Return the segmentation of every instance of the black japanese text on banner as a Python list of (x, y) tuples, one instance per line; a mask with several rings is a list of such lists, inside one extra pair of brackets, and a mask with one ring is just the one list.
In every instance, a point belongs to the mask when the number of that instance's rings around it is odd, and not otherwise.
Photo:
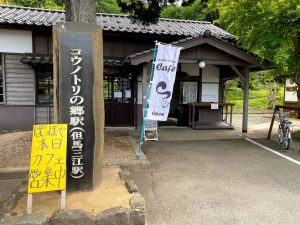
[(176, 74), (177, 66), (181, 47), (175, 47), (170, 45), (166, 45), (158, 44), (158, 48), (156, 58), (154, 72), (149, 101), (149, 105), (146, 119), (151, 120), (166, 121), (169, 113), (170, 106), (175, 78), (176, 78)]

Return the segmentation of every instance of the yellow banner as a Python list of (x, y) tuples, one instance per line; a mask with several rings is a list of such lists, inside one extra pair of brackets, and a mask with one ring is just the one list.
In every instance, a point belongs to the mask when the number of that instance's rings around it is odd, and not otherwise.
[(45, 125), (34, 125), (33, 129), (32, 142), (32, 147), (30, 165), (30, 169), (28, 185), (28, 193), (44, 192), (47, 191), (62, 190), (66, 189), (66, 160), (67, 138), (67, 124), (49, 124)]

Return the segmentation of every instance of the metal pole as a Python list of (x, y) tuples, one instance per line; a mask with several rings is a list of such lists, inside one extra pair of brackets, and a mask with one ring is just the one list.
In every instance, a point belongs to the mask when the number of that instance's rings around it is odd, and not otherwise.
[(149, 83), (146, 96), (146, 101), (144, 105), (143, 114), (142, 129), (141, 129), (139, 145), (138, 150), (137, 159), (140, 160), (141, 150), (141, 149), (143, 142), (143, 136), (145, 128), (145, 119), (147, 116), (147, 111), (148, 103), (150, 95), (150, 93), (152, 82), (153, 75), (154, 71), (155, 59), (156, 55), (157, 47), (158, 42), (156, 40), (155, 42), (155, 47), (153, 53), (152, 63), (150, 77), (149, 79)]

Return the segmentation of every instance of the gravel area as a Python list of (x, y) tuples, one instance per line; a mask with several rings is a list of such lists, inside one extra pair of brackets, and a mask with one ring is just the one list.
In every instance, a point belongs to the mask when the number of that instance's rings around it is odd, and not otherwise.
[[(29, 168), (31, 147), (32, 132), (28, 131), (12, 132), (5, 131), (5, 132), (0, 133), (0, 168)], [(104, 165), (116, 165), (128, 162), (128, 160), (135, 160), (135, 155), (128, 138), (126, 132), (112, 131), (105, 131), (104, 156)]]
[[(269, 114), (249, 114), (248, 117), (248, 125), (250, 129), (254, 126), (261, 124), (266, 124), (266, 123), (270, 124), (271, 120), (273, 114), (271, 113), (267, 113)], [(237, 128), (241, 128), (242, 126), (242, 124), (243, 114), (233, 114), (233, 126)]]
[(106, 131), (105, 134), (104, 156), (104, 165), (112, 165), (128, 163), (128, 161), (135, 160), (136, 158), (133, 150), (128, 138), (128, 134), (126, 132), (114, 131)]
[(29, 166), (30, 155), (31, 145), (32, 132), (30, 131), (22, 131), (24, 132), (19, 132), (7, 133), (0, 135), (0, 168), (10, 167), (17, 168), (25, 168)]
[[(0, 131), (0, 168), (10, 167), (13, 168), (25, 168), (29, 167), (30, 152), (31, 146), (31, 141), (32, 131), (19, 132), (11, 131)], [(125, 164), (136, 160), (136, 157), (129, 140), (127, 132), (115, 131), (105, 131), (104, 156), (104, 165), (114, 165)], [(267, 114), (249, 114), (249, 134), (253, 137), (257, 137), (266, 138), (269, 126), (273, 115), (269, 113)], [(242, 128), (242, 114), (233, 114), (233, 125), (237, 130)], [(292, 149), (296, 152), (298, 152), (300, 148), (300, 140), (293, 140)], [(275, 122), (273, 130), (272, 140), (277, 142), (277, 136), (276, 138), (278, 124)], [(294, 125), (298, 125), (296, 129), (300, 129), (300, 120), (292, 119)]]

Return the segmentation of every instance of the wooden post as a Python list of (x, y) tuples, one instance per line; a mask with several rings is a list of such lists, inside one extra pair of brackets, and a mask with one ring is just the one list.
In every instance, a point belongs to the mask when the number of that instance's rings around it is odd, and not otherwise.
[(244, 76), (244, 93), (243, 110), (243, 114), (242, 131), (243, 133), (247, 133), (248, 129), (248, 114), (249, 96), (249, 69), (246, 67), (245, 67), (242, 72)]
[(225, 121), (227, 124), (228, 118), (228, 105), (225, 105)]
[(62, 190), (61, 193), (61, 209), (65, 209), (66, 207), (66, 190)]
[(191, 127), (192, 116), (191, 113), (192, 115), (191, 105), (190, 104), (188, 105), (189, 109), (189, 127)]
[(27, 205), (27, 214), (31, 214), (32, 212), (32, 200), (33, 202), (32, 194), (29, 194), (28, 192)]
[(267, 140), (270, 140), (271, 135), (272, 131), (275, 118), (275, 114), (278, 109), (278, 108), (279, 107), (275, 106), (272, 118), (269, 130), (267, 138)]
[(230, 125), (232, 125), (232, 117), (233, 109), (233, 105), (230, 105)]
[(192, 105), (192, 127), (195, 121), (195, 107), (196, 106)]
[[(145, 103), (146, 98), (145, 100), (145, 98), (147, 93), (148, 83), (148, 78), (147, 63), (144, 63), (143, 65), (143, 69), (142, 84), (142, 93), (143, 97), (142, 95), (143, 109), (144, 109), (146, 101)], [(142, 114), (144, 118), (144, 110), (142, 113)]]

